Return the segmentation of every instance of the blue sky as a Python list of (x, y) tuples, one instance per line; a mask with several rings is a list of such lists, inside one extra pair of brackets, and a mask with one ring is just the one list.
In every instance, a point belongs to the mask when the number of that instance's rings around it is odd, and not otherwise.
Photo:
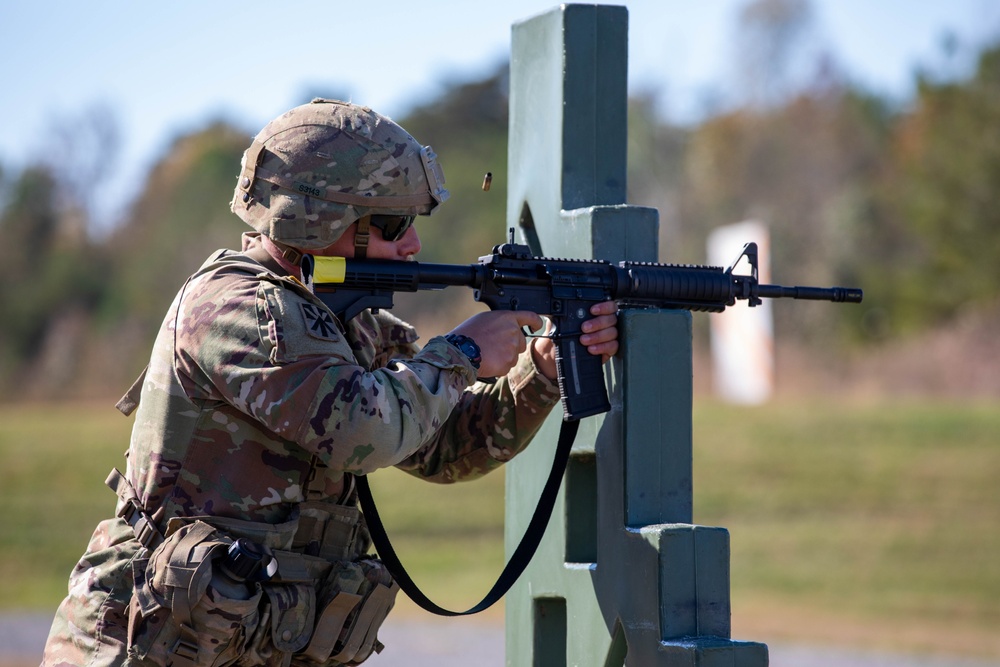
[[(42, 147), (53, 124), (73, 118), (91, 105), (104, 104), (113, 109), (123, 137), (109, 208), (121, 203), (142, 181), (146, 169), (176, 135), (201, 126), (210, 117), (223, 117), (246, 128), (248, 135), (316, 89), (335, 91), (393, 117), (403, 115), (410, 106), (431, 99), (448, 79), (470, 79), (490, 71), (509, 54), (511, 23), (554, 8), (558, 3), (541, 0), (482, 2), (379, 0), (369, 3), (295, 0), (144, 3), (55, 0), (33, 3), (0, 0), (0, 39), (6, 55), (0, 61), (0, 164), (17, 167)], [(989, 0), (812, 0), (818, 42), (855, 81), (900, 99), (908, 95), (916, 66), (942, 64), (941, 37), (949, 30), (966, 46), (995, 37), (1000, 27), (1000, 3)], [(737, 14), (748, 0), (612, 0), (605, 4), (627, 4), (630, 18), (630, 88), (657, 91), (665, 114), (676, 119), (692, 118), (707, 99), (725, 92), (732, 83), (735, 58), (732, 40)]]

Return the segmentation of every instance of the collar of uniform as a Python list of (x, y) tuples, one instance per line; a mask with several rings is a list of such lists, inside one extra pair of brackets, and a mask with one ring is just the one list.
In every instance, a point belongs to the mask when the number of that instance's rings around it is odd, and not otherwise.
[(259, 232), (247, 232), (243, 234), (242, 253), (278, 275), (294, 277), (298, 279), (299, 268), (298, 264), (302, 257), (302, 253), (291, 247), (276, 243)]

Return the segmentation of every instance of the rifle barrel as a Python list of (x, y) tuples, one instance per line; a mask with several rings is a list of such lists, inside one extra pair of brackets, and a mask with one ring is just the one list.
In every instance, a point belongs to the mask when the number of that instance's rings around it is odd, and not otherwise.
[(768, 298), (787, 298), (807, 300), (816, 300), (843, 303), (861, 303), (863, 298), (863, 290), (856, 288), (832, 287), (828, 288), (795, 286), (791, 287), (776, 285), (758, 285), (758, 296)]

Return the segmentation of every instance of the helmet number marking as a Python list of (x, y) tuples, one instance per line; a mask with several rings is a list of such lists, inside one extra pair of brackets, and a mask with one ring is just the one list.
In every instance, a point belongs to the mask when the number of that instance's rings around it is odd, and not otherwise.
[(324, 190), (305, 183), (296, 181), (295, 184), (297, 191), (314, 197), (321, 197), (325, 194)]

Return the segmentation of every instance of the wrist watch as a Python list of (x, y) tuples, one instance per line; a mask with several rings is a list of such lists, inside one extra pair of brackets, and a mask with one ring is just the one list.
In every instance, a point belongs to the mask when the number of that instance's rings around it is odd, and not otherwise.
[(480, 367), (482, 359), (480, 349), (473, 339), (465, 335), (452, 333), (445, 336), (445, 340), (459, 349), (470, 361), (477, 371)]

